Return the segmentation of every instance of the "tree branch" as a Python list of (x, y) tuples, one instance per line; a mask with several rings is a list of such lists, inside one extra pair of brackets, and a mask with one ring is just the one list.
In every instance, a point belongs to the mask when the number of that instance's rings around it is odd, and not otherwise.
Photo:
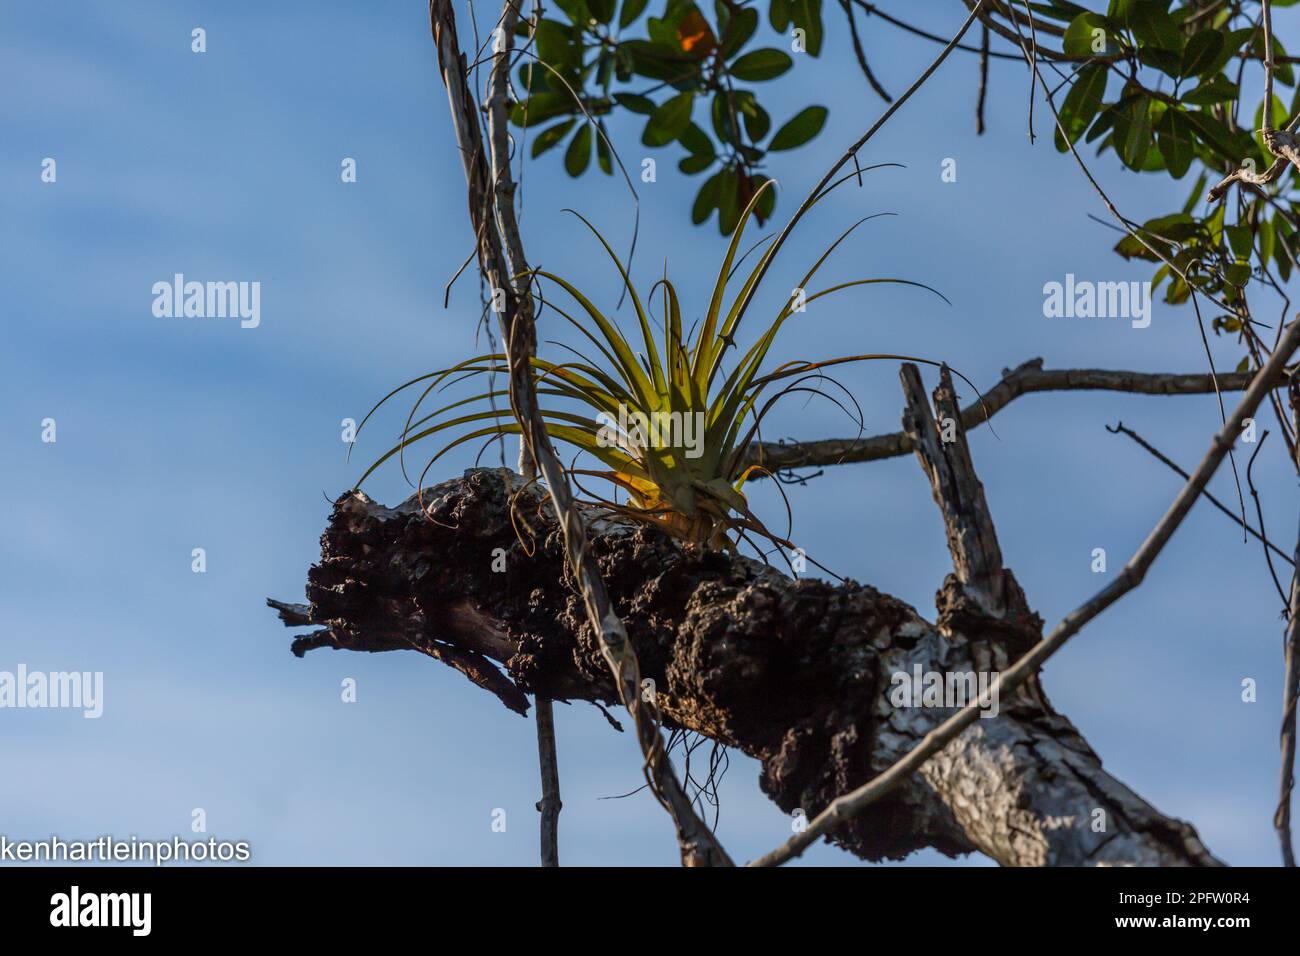
[[(1215, 394), (1215, 376), (1211, 374), (1147, 373), (1115, 370), (1087, 369), (1043, 370), (1041, 357), (1024, 363), (1013, 371), (1004, 370), (1002, 380), (961, 412), (962, 429), (971, 429), (985, 422), (1015, 399), (1025, 394), (1053, 391), (1099, 390), (1155, 395)], [(760, 463), (774, 472), (786, 469), (870, 461), (906, 455), (913, 450), (911, 439), (904, 431), (862, 438), (834, 439), (798, 443), (754, 442), (747, 451), (746, 464)], [(1218, 386), (1221, 391), (1245, 390), (1252, 380), (1252, 373), (1233, 373), (1218, 374)], [(1278, 375), (1276, 384), (1282, 384), (1285, 378), (1285, 370)], [(763, 477), (761, 472), (754, 472), (750, 480)]]
[[(608, 517), (592, 524), (590, 548), (668, 725), (700, 733), (762, 761), (761, 788), (783, 811), (812, 817), (845, 790), (869, 781), (904, 756), (954, 711), (950, 708), (894, 707), (889, 698), (893, 675), (1000, 669), (1038, 638), (1036, 627), (991, 620), (949, 579), (941, 591), (937, 626), (905, 604), (866, 585), (789, 579), (773, 568), (740, 556), (688, 548), (647, 527)], [(388, 509), (355, 492), (339, 499), (322, 540), (322, 559), (308, 574), (309, 624), (317, 628), (312, 646), (367, 651), (447, 646), (497, 662), (499, 678), (518, 694), (608, 703), (619, 693), (566, 560), (562, 531), (543, 492), (506, 469), (474, 470)], [(1215, 862), (1189, 825), (1162, 815), (1107, 772), (1073, 726), (1038, 696), (1003, 694), (998, 715), (979, 721), (953, 746), (864, 814), (829, 835), (834, 842), (865, 859), (899, 859), (925, 846), (949, 855), (979, 851), (1006, 865), (1210, 865)], [(529, 554), (516, 538), (511, 514), (526, 514), (537, 536)], [(506, 548), (505, 571), (491, 572), (491, 553)]]

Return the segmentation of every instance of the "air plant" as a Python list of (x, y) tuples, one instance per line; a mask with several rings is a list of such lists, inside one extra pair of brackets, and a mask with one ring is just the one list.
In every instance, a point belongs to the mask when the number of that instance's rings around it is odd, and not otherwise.
[[(763, 362), (786, 321), (816, 299), (850, 287), (888, 282), (930, 288), (904, 279), (872, 278), (844, 282), (808, 295), (804, 290), (832, 251), (871, 215), (854, 224), (823, 252), (777, 315), (728, 372), (725, 368), (753, 295), (780, 243), (769, 244), (731, 298), (726, 295), (733, 276), (756, 246), (737, 261), (742, 234), (770, 182), (757, 191), (742, 214), (716, 278), (706, 312), (691, 332), (684, 332), (681, 306), (674, 286), (665, 276), (650, 289), (649, 298), (660, 297), (663, 320), (662, 352), (644, 304), (618, 256), (595, 227), (575, 212), (600, 242), (617, 269), (633, 306), (640, 332), (639, 351), (615, 323), (567, 279), (538, 268), (523, 275), (537, 300), (576, 328), (600, 356), (594, 359), (573, 348), (574, 360), (562, 362), (532, 358), (540, 406), (555, 398), (569, 400), (577, 411), (542, 407), (548, 435), (596, 459), (604, 469), (568, 468), (576, 484), (581, 476), (605, 479), (626, 494), (626, 503), (595, 496), (595, 503), (658, 528), (690, 544), (731, 548), (750, 531), (787, 548), (791, 543), (772, 534), (750, 510), (743, 488), (748, 477), (766, 470), (761, 462), (747, 463), (746, 450), (777, 401), (800, 391), (826, 396), (812, 381), (825, 379), (824, 367), (848, 363), (886, 359), (936, 362), (899, 355), (871, 354), (844, 356), (816, 362), (794, 361), (762, 374)], [(393, 390), (368, 413), (361, 427), (379, 407), (406, 388), (427, 383), (409, 414), (399, 442), (368, 467), (357, 486), (392, 456), (402, 456), (415, 443), (453, 429), (462, 432), (438, 449), (424, 469), (457, 446), (483, 437), (490, 443), (521, 431), (509, 407), (507, 389), (493, 388), (415, 417), (431, 393), (482, 375), (508, 374), (507, 356), (488, 353), (414, 379)], [(579, 318), (537, 293), (535, 278), (550, 281), (576, 303)], [(663, 441), (655, 422), (677, 427), (676, 440)], [(680, 440), (691, 428), (702, 428), (702, 439), (687, 445)], [(469, 410), (488, 402), (490, 409)]]

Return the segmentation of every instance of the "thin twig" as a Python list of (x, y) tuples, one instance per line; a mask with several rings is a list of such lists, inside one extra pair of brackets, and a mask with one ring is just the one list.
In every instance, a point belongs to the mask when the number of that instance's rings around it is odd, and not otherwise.
[[(949, 42), (948, 38), (923, 30), (886, 13), (875, 5), (865, 0), (851, 0), (855, 4), (863, 9), (868, 16), (876, 16), (890, 24), (916, 36), (942, 44)], [(1017, 54), (993, 51), (988, 54), (994, 58), (1020, 61), (1021, 57)], [(964, 52), (977, 53), (983, 52), (981, 48), (957, 43), (956, 49)]]
[(983, 135), (985, 131), (985, 109), (988, 81), (989, 55), (990, 57), (989, 44), (990, 33), (985, 25), (982, 29), (979, 69), (979, 85), (976, 114), (977, 126), (977, 135)]
[(839, 0), (848, 21), (852, 46), (860, 68), (872, 89), (887, 103), (892, 102), (892, 98), (876, 78), (867, 60), (858, 31), (854, 13), (849, 0)]
[[(1190, 475), (1183, 469), (1153, 446), (1133, 430), (1125, 426), (1121, 420), (1114, 427), (1105, 426), (1107, 431), (1113, 434), (1123, 434), (1127, 436), (1163, 464), (1182, 477), (1185, 481), (1190, 479)], [(1263, 543), (1266, 553), (1270, 550), (1276, 553), (1285, 561), (1292, 563), (1291, 557), (1267, 539), (1258, 531), (1243, 520), (1207, 490), (1203, 494), (1207, 500), (1252, 536)], [(1251, 463), (1255, 459), (1252, 454)]]
[[(1280, 733), (1280, 744), (1282, 756), (1279, 803), (1274, 818), (1274, 824), (1279, 838), (1284, 866), (1295, 867), (1296, 863), (1293, 849), (1290, 822), (1290, 806), (1294, 783), (1296, 740), (1297, 699), (1300, 695), (1300, 572), (1292, 575), (1289, 613), (1284, 652), (1283, 715)], [(1300, 433), (1300, 383), (1293, 379), (1289, 391), (1294, 423)], [(1297, 536), (1296, 561), (1300, 567), (1300, 535)], [(1300, 459), (1294, 463), (1300, 471)]]
[[(1259, 439), (1256, 449), (1249, 458), (1246, 471), (1248, 488), (1255, 506), (1260, 532), (1261, 542), (1267, 537), (1261, 499), (1253, 481), (1253, 466), (1269, 434), (1269, 430), (1264, 430)], [(1289, 617), (1289, 603), (1287, 595), (1280, 583), (1272, 559), (1272, 554), (1267, 546), (1263, 550), (1269, 572), (1283, 607), (1283, 613)]]

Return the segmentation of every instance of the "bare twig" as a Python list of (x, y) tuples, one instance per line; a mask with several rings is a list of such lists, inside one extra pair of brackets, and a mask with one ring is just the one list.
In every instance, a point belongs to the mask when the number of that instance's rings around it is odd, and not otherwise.
[[(1270, 541), (1260, 532), (1243, 520), (1207, 490), (1202, 493), (1208, 501), (1244, 529), (1246, 533), (1263, 543), (1267, 555), (1270, 550), (1278, 555), (1285, 561), (1292, 563), (1292, 558)], [(1107, 431), (1113, 434), (1123, 434), (1127, 436), (1163, 464), (1186, 480), (1190, 480), (1190, 475), (1183, 469), (1153, 446), (1133, 430), (1125, 426), (1122, 421), (1113, 426), (1105, 426)], [(1254, 454), (1249, 461), (1254, 462)]]
[[(1209, 451), (1163, 517), (1112, 583), (1067, 615), (1048, 636), (992, 681), (988, 696), (1008, 694), (1027, 679), (1085, 625), (1142, 582), (1149, 569), (1200, 496), (1239, 435), (1243, 419), (1252, 415), (1267, 395), (1275, 379), (1300, 344), (1300, 319), (1290, 324), (1268, 364), (1258, 372), (1239, 405), (1213, 439)], [(837, 798), (808, 824), (806, 828), (781, 846), (750, 864), (756, 866), (777, 866), (798, 855), (820, 837), (857, 814), (898, 785), (978, 718), (984, 702), (976, 700), (930, 731), (921, 742), (902, 759), (858, 789)]]
[[(1284, 655), (1283, 716), (1280, 734), (1280, 743), (1282, 755), (1280, 797), (1274, 820), (1280, 843), (1284, 866), (1291, 867), (1296, 866), (1290, 826), (1290, 807), (1294, 781), (1296, 742), (1297, 699), (1300, 695), (1300, 571), (1292, 576)], [(1290, 387), (1290, 401), (1295, 425), (1300, 429), (1300, 382), (1293, 380)], [(1295, 559), (1300, 567), (1300, 536), (1298, 536)], [(1300, 470), (1300, 460), (1296, 464)]]
[[(1286, 634), (1284, 680), (1283, 688), (1284, 702), (1280, 742), (1282, 756), (1280, 796), (1273, 823), (1279, 838), (1284, 865), (1291, 868), (1296, 865), (1290, 828), (1290, 807), (1293, 789), (1296, 745), (1296, 719), (1297, 697), (1300, 692), (1300, 575), (1293, 575), (1291, 587), (1290, 612)], [(1296, 560), (1300, 562), (1300, 541), (1297, 543)]]
[(536, 806), (541, 816), (540, 837), (541, 866), (546, 867), (555, 867), (559, 866), (558, 845), (558, 822), (562, 804), (561, 799), (552, 701), (539, 695), (535, 698), (536, 716), (542, 797)]
[(1273, 43), (1271, 12), (1271, 0), (1261, 0), (1262, 12), (1262, 23), (1264, 47), (1264, 58), (1263, 65), (1265, 73), (1265, 82), (1264, 105), (1262, 122), (1263, 132), (1267, 133), (1273, 130), (1272, 117), (1272, 107), (1274, 96), (1274, 76)]
[(979, 70), (979, 85), (976, 114), (977, 126), (977, 135), (983, 135), (985, 131), (985, 108), (988, 82), (989, 52), (989, 30), (985, 25), (982, 29)]
[[(858, 6), (863, 9), (868, 16), (877, 16), (885, 22), (913, 35), (942, 44), (949, 42), (948, 38), (924, 30), (890, 15), (866, 0), (851, 0)], [(1021, 61), (1021, 55), (996, 51), (990, 51), (989, 56), (995, 58)], [(982, 48), (957, 43), (956, 49), (966, 52), (975, 53), (983, 53)]]
[(848, 21), (852, 46), (860, 68), (872, 89), (887, 103), (892, 102), (892, 98), (876, 78), (867, 60), (860, 38), (853, 10), (849, 0), (839, 0)]
[[(1263, 511), (1260, 496), (1253, 482), (1253, 466), (1269, 434), (1269, 430), (1264, 430), (1260, 436), (1257, 446), (1248, 461), (1246, 472), (1247, 476), (1247, 484), (1255, 506), (1261, 537), (1261, 541), (1267, 538)], [(1289, 600), (1279, 581), (1272, 559), (1272, 555), (1267, 546), (1263, 550), (1269, 572), (1283, 607), (1283, 613), (1289, 616)]]

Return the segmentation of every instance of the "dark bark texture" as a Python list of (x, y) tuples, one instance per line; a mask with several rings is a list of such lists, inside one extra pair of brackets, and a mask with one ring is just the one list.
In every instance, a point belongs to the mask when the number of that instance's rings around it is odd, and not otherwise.
[[(864, 584), (795, 580), (746, 557), (688, 549), (648, 528), (592, 517), (591, 546), (666, 724), (696, 731), (761, 760), (761, 789), (787, 813), (800, 808), (811, 818), (831, 800), (891, 766), (954, 710), (891, 705), (891, 674), (913, 672), (1000, 671), (1042, 635), (1010, 571), (1004, 571), (1004, 603), (1018, 613), (997, 617), (952, 574), (937, 593), (937, 623), (926, 622), (911, 606)], [(452, 666), (520, 714), (528, 709), (527, 695), (615, 704), (619, 697), (564, 560), (562, 539), (544, 495), (505, 469), (482, 469), (429, 489), (390, 510), (355, 492), (338, 499), (323, 539), (321, 561), (309, 571), (306, 605), (272, 603), (288, 625), (316, 628), (292, 641), (295, 654), (322, 647), (359, 651), (418, 650)], [(1217, 865), (1190, 825), (1164, 816), (1103, 770), (1100, 760), (1067, 719), (1053, 711), (1036, 679), (1001, 702), (997, 716), (979, 720), (908, 781), (833, 835), (834, 842), (864, 859), (897, 859), (927, 845), (949, 855), (980, 851), (1004, 865)]]

